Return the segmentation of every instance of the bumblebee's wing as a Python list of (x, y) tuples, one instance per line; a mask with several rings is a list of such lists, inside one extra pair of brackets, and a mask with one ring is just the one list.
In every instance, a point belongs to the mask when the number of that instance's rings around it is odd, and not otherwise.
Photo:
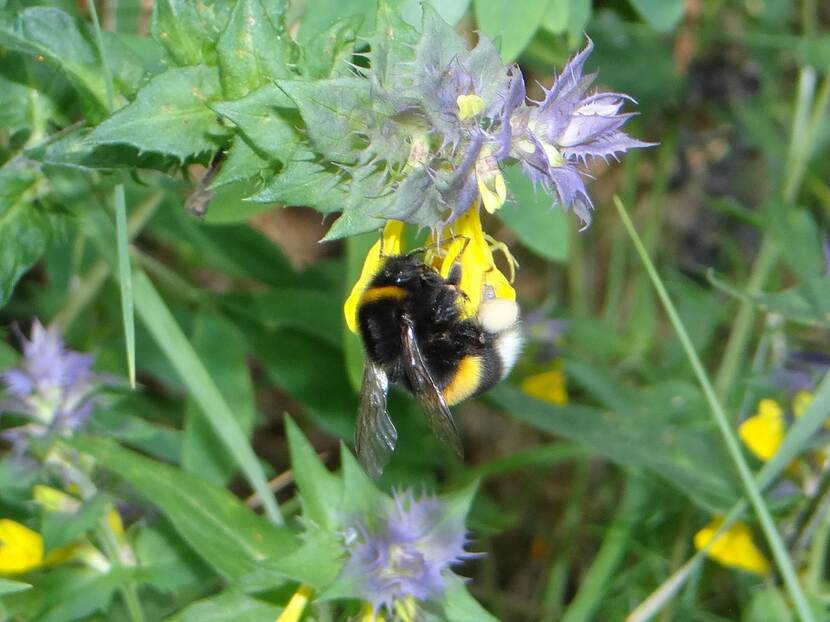
[(423, 356), (415, 338), (414, 328), (410, 319), (404, 316), (403, 321), (402, 337), (404, 370), (413, 392), (426, 416), (428, 425), (439, 439), (455, 451), (459, 457), (463, 456), (463, 450), (456, 426), (450, 411), (442, 394), (436, 385), (424, 361)]
[(387, 412), (388, 379), (384, 370), (367, 358), (365, 364), (356, 423), (355, 446), (358, 459), (369, 476), (375, 478), (380, 476), (394, 449), (397, 438), (397, 432)]

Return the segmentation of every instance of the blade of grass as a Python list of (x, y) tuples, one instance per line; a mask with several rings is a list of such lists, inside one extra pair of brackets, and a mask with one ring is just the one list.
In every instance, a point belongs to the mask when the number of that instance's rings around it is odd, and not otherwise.
[(592, 620), (596, 609), (604, 597), (615, 572), (629, 543), (632, 527), (637, 520), (643, 505), (647, 498), (647, 489), (640, 477), (633, 475), (627, 478), (624, 494), (617, 513), (605, 536), (601, 547), (590, 567), (580, 581), (580, 588), (561, 618), (561, 622), (585, 622)]
[(800, 618), (805, 622), (812, 621), (813, 617), (784, 544), (741, 450), (740, 445), (699, 357), (669, 295), (660, 277), (650, 259), (621, 201), (615, 196), (614, 203), (635, 248), (640, 257), (685, 352), (696, 377), (703, 391), (715, 421), (723, 437), (729, 454), (738, 472), (739, 476), (763, 530), (779, 571), (793, 600)]
[(119, 280), (121, 299), (122, 316), (125, 338), (129, 381), (131, 388), (135, 389), (135, 336), (133, 290), (132, 277), (130, 263), (125, 191), (123, 184), (118, 184), (115, 189), (116, 230)]
[(284, 524), (279, 507), (268, 487), (267, 480), (256, 457), (230, 408), (170, 311), (147, 276), (142, 272), (136, 272), (133, 279), (135, 291), (136, 308), (141, 319), (159, 346), (176, 370), (218, 437), (235, 460), (255, 492), (259, 495), (268, 518), (275, 524)]
[[(119, 281), (124, 335), (125, 339), (128, 375), (131, 388), (135, 389), (135, 333), (132, 276), (128, 246), (126, 201), (124, 184), (120, 183), (115, 186), (114, 193), (114, 199), (116, 218), (116, 231)], [(112, 73), (108, 63), (100, 24), (95, 1), (88, 4), (94, 32), (96, 44), (101, 61), (106, 87), (108, 110), (112, 113), (115, 109), (115, 94)]]

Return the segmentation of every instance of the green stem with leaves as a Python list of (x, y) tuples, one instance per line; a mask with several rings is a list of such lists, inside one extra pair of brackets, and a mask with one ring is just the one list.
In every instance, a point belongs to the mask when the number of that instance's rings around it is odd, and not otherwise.
[(668, 293), (628, 215), (627, 211), (619, 198), (615, 197), (614, 202), (623, 223), (679, 339), (695, 375), (704, 393), (714, 420), (724, 440), (730, 457), (738, 472), (741, 482), (758, 518), (780, 573), (791, 596), (800, 619), (805, 622), (811, 622), (814, 618), (800, 585), (789, 555), (745, 459), (734, 431), (681, 319)]

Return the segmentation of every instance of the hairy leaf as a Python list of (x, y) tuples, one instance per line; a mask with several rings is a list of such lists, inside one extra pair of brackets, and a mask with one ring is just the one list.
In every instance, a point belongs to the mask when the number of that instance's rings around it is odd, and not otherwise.
[(230, 10), (230, 3), (224, 0), (212, 2), (194, 2), (190, 0), (157, 0), (154, 4), (151, 31), (153, 36), (166, 50), (176, 64), (183, 65), (216, 64), (216, 41), (227, 23)]
[(351, 74), (351, 69), (347, 62), (351, 60), (360, 26), (364, 21), (362, 16), (354, 16), (337, 21), (325, 30), (314, 37), (303, 47), (299, 65), (299, 69), (302, 74), (311, 78), (325, 78), (338, 76), (343, 77)]
[(475, 0), (474, 4), (477, 21), (483, 32), (493, 39), (501, 38), (501, 56), (506, 61), (512, 61), (517, 58), (530, 41), (536, 31), (549, 4), (549, 0)]
[(236, 99), (245, 95), (268, 81), (290, 76), (289, 66), (293, 61), (293, 49), (290, 37), (284, 31), (281, 24), (273, 24), (260, 0), (237, 0), (227, 25), (217, 43), (218, 63), (220, 70), (220, 78), (225, 98)]
[(93, 145), (122, 143), (132, 145), (140, 151), (155, 152), (175, 157), (181, 161), (191, 156), (216, 149), (219, 138), (225, 132), (216, 119), (216, 114), (207, 106), (221, 96), (217, 69), (201, 65), (196, 67), (173, 68), (153, 78), (138, 94), (134, 102), (114, 114), (100, 125), (87, 137), (86, 142)]

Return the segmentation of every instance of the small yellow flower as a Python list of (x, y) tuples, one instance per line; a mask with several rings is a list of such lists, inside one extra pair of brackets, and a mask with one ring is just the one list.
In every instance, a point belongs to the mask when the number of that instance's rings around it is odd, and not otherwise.
[(560, 365), (556, 365), (553, 369), (527, 377), (521, 383), (521, 389), (529, 396), (557, 405), (564, 405), (568, 403), (568, 399), (566, 379)]
[(495, 265), (490, 243), (484, 233), (481, 223), (478, 202), (450, 226), (450, 236), (442, 241), (442, 245), (446, 243), (446, 253), (440, 261), (439, 272), (446, 279), (457, 262), (461, 267), (461, 280), (459, 288), (466, 296), (462, 303), (465, 317), (472, 317), (477, 313), (486, 289), (492, 297), (515, 300), (516, 294), (509, 281)]
[(36, 569), (44, 563), (44, 551), (43, 536), (22, 524), (10, 519), (0, 519), (0, 575), (5, 574), (9, 575), (23, 573)]
[(488, 146), (483, 146), (476, 164), (476, 175), (478, 187), (485, 210), (491, 214), (503, 206), (507, 197), (507, 190), (504, 178), (497, 161)]
[(402, 238), (405, 223), (395, 220), (388, 220), (380, 238), (370, 249), (366, 256), (360, 276), (344, 304), (344, 312), (346, 323), (351, 332), (358, 334), (357, 317), (357, 309), (358, 303), (365, 289), (380, 267), (382, 258), (388, 256), (402, 254)]
[(466, 95), (459, 95), (456, 101), (458, 108), (458, 116), (460, 120), (465, 121), (481, 113), (484, 108), (484, 101), (480, 96), (473, 94)]
[(755, 415), (746, 419), (739, 427), (739, 436), (752, 453), (762, 460), (767, 461), (773, 457), (783, 441), (785, 429), (784, 413), (781, 407), (774, 399), (764, 399), (759, 402), (758, 411)]
[(47, 512), (57, 512), (74, 513), (80, 508), (81, 502), (76, 498), (62, 491), (55, 488), (43, 485), (35, 485), (33, 489), (33, 500)]
[[(767, 575), (770, 571), (771, 567), (769, 562), (754, 543), (751, 530), (747, 525), (741, 522), (737, 522), (714, 541), (707, 553), (710, 558), (727, 567), (735, 568), (759, 575)], [(694, 539), (694, 544), (697, 550), (701, 550), (709, 544), (717, 531), (723, 523), (722, 517), (715, 517), (710, 523), (695, 534)]]

